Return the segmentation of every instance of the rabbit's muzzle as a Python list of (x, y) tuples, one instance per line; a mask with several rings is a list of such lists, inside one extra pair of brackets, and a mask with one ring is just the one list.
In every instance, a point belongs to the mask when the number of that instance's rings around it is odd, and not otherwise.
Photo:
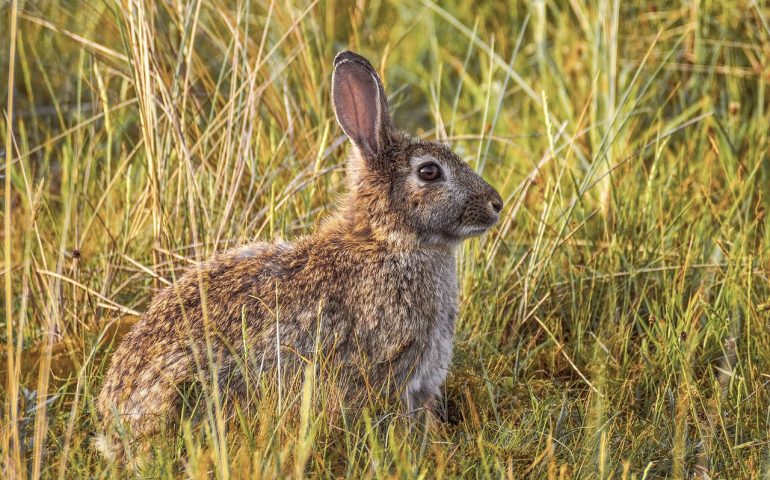
[(469, 199), (463, 212), (460, 223), (460, 228), (462, 236), (474, 236), (483, 233), (493, 226), (498, 220), (503, 207), (503, 200), (497, 191), (486, 183), (483, 188)]

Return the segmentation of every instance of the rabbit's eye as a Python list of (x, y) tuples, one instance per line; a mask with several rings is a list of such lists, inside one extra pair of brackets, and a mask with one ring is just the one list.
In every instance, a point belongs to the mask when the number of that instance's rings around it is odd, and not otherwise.
[(438, 180), (441, 178), (441, 170), (439, 166), (432, 163), (424, 165), (418, 170), (419, 176), (422, 180), (430, 182)]

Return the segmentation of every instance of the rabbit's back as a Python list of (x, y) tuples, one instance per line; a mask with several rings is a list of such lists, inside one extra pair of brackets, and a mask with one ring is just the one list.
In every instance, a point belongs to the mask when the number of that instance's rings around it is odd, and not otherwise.
[[(116, 351), (98, 402), (104, 420), (113, 421), (113, 407), (123, 418), (146, 410), (146, 405), (156, 405), (151, 414), (162, 415), (165, 410), (177, 410), (179, 384), (196, 381), (195, 368), (211, 354), (231, 397), (241, 397), (245, 372), (274, 373), (280, 363), (282, 376), (291, 377), (309, 360), (322, 356), (332, 362), (336, 374), (350, 393), (360, 395), (366, 387), (387, 395), (402, 391), (413, 397), (412, 407), (436, 394), (447, 372), (457, 306), (453, 256), (439, 262), (433, 252), (395, 250), (386, 245), (352, 235), (320, 234), (300, 239), (294, 243), (254, 244), (230, 250), (187, 272), (177, 283), (158, 294), (142, 321), (133, 328)], [(134, 422), (148, 430), (142, 419)], [(248, 356), (246, 369), (240, 357)]]

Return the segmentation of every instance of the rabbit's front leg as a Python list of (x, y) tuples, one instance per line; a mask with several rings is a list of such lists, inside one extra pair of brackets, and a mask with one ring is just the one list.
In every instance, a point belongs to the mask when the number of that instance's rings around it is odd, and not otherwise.
[(425, 347), (414, 367), (405, 389), (403, 401), (406, 413), (413, 415), (415, 411), (426, 410), (435, 411), (434, 407), (436, 402), (441, 396), (441, 388), (446, 378), (448, 372), (453, 350), (454, 324), (455, 313), (451, 310), (448, 314), (441, 316), (438, 322), (428, 332)]
[(441, 397), (440, 388), (444, 381), (447, 373), (449, 356), (446, 352), (437, 359), (435, 355), (437, 349), (429, 348), (422, 361), (418, 363), (406, 386), (402, 399), (402, 403), (406, 414), (410, 416), (415, 416), (423, 410), (435, 416), (435, 403)]

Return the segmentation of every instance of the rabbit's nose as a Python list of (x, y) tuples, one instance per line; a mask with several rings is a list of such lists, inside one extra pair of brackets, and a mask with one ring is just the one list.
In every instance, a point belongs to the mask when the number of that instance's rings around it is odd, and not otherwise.
[(491, 188), (490, 188), (488, 204), (495, 213), (498, 214), (500, 213), (503, 207), (503, 203), (502, 199), (497, 191)]

